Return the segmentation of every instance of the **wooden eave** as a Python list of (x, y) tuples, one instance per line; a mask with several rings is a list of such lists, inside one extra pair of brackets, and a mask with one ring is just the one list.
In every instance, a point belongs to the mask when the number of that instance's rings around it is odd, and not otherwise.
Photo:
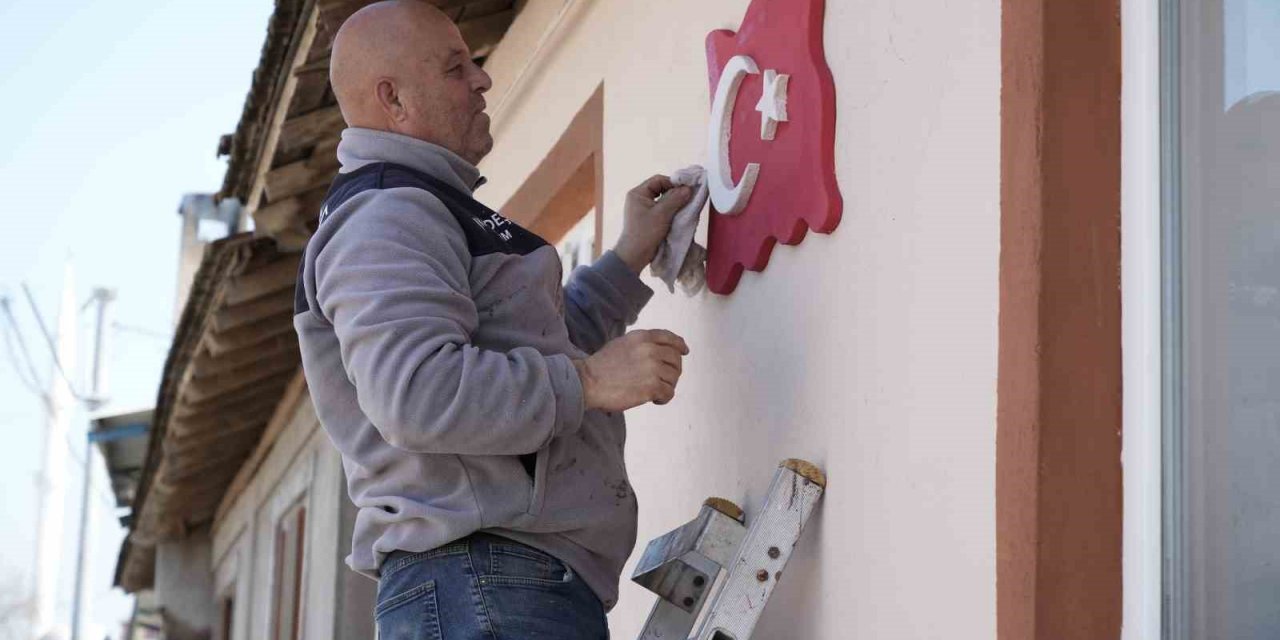
[[(371, 0), (278, 0), (276, 14), (268, 31), (268, 39), (236, 132), (220, 145), (230, 158), (220, 197), (234, 197), (245, 203), (245, 214), (252, 217), (257, 234), (275, 239), (282, 251), (300, 250), (315, 228), (320, 203), (338, 167), (335, 151), (344, 123), (328, 80), (329, 60), (333, 36), (344, 20)], [(501, 39), (515, 17), (520, 3), (516, 0), (430, 0), (454, 19), (477, 60), (486, 57)]]
[(243, 233), (208, 245), (176, 332), (164, 370), (134, 511), (133, 522), (116, 575), (120, 585), (130, 592), (150, 587), (156, 544), (181, 538), (189, 531), (210, 524), (225, 490), (253, 451), (289, 382), (297, 376), (301, 360), (292, 327), (293, 291), (300, 254), (279, 251), (274, 240)]

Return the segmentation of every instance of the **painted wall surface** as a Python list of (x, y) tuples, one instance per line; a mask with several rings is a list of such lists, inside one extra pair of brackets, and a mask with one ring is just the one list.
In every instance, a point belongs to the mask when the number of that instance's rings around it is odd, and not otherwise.
[[(274, 592), (275, 536), (281, 517), (300, 501), (307, 508), (302, 583), (301, 639), (330, 640), (349, 637), (336, 632), (348, 622), (339, 618), (342, 614), (341, 600), (348, 595), (338, 590), (348, 569), (340, 563), (350, 546), (350, 532), (341, 532), (341, 502), (345, 485), (340, 456), (320, 427), (308, 395), (303, 397), (250, 483), (213, 527), (213, 559), (216, 596), (235, 598), (232, 640), (247, 640), (271, 637)], [(363, 613), (369, 622), (360, 638), (370, 636), (372, 610)], [(374, 582), (360, 578), (370, 590), (375, 589)]]
[[(660, 291), (641, 317), (640, 328), (669, 328), (685, 336), (692, 347), (675, 402), (631, 411), (627, 456), (631, 479), (641, 504), (638, 552), (648, 540), (690, 519), (707, 495), (725, 496), (754, 511), (779, 459), (798, 456), (818, 463), (829, 473), (829, 490), (762, 623), (761, 638), (991, 638), (995, 632), (995, 420), (999, 174), (1000, 4), (997, 0), (921, 3), (886, 0), (828, 0), (825, 45), (838, 92), (837, 173), (845, 203), (844, 220), (832, 236), (812, 234), (799, 247), (778, 247), (764, 273), (746, 273), (733, 295), (689, 298)], [(489, 99), (497, 143), (481, 167), (491, 181), (477, 196), (498, 208), (518, 189), (593, 91), (604, 86), (604, 243), (610, 247), (620, 230), (624, 193), (647, 176), (703, 160), (709, 102), (704, 39), (712, 29), (738, 27), (748, 0), (531, 0), (486, 66), (496, 82)], [(622, 599), (610, 618), (616, 637), (634, 637), (653, 598), (624, 580)]]
[(208, 637), (213, 627), (216, 610), (213, 604), (211, 577), (209, 573), (211, 546), (209, 531), (194, 532), (183, 540), (158, 544), (156, 550), (155, 591), (167, 637), (177, 640), (197, 640)]

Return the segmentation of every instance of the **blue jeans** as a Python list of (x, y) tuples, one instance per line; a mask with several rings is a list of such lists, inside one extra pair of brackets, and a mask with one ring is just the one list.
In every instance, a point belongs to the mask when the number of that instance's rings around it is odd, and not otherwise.
[(609, 634), (603, 605), (591, 589), (566, 565), (542, 551), (490, 534), (478, 533), (433, 550), (419, 553), (394, 552), (386, 558), (381, 569), (375, 614), (379, 640), (606, 640)]

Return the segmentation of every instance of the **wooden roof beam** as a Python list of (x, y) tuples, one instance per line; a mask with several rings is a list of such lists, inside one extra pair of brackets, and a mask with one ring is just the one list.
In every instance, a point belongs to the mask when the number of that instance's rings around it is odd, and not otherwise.
[(176, 487), (164, 480), (168, 469), (163, 458), (155, 473), (153, 485), (149, 488), (146, 500), (142, 506), (142, 511), (138, 513), (131, 538), (138, 544), (153, 546), (159, 542), (181, 538), (185, 533), (182, 519), (174, 515), (173, 510), (168, 508)]
[(202, 488), (193, 490), (198, 491), (205, 487), (217, 487), (224, 491), (245, 459), (249, 455), (257, 440), (257, 436), (241, 438), (221, 443), (218, 448), (210, 450), (206, 456), (191, 456), (175, 459), (170, 467), (170, 472), (166, 479), (176, 486), (198, 486)]
[(288, 117), (294, 117), (304, 113), (313, 111), (325, 105), (329, 92), (329, 56), (327, 52), (317, 58), (318, 52), (313, 44), (313, 50), (306, 63), (293, 69), (292, 73), (297, 79), (295, 91), (288, 106)]
[[(217, 311), (211, 319), (211, 326), (215, 332), (225, 332), (279, 313), (284, 310), (292, 310), (294, 299), (293, 291), (281, 290), (270, 295), (261, 297), (238, 305), (225, 306)], [(197, 376), (201, 372), (197, 368)]]
[(503, 37), (514, 19), (516, 10), (508, 10), (469, 20), (465, 20), (459, 25), (459, 29), (473, 56), (479, 57), (487, 56)]
[(269, 236), (276, 240), (277, 248), (283, 252), (299, 253), (304, 249), (317, 223), (319, 213), (328, 190), (328, 182), (323, 185), (288, 199), (266, 205), (255, 212), (254, 219), (258, 232)]
[(262, 416), (273, 408), (273, 403), (276, 399), (263, 397), (231, 405), (221, 410), (171, 421), (170, 428), (162, 442), (163, 451), (167, 452), (171, 449), (184, 446), (189, 441), (204, 433), (228, 429), (236, 425), (263, 420)]
[(514, 4), (513, 0), (471, 0), (460, 5), (461, 13), (455, 20), (458, 24), (494, 14), (514, 10)]
[[(322, 46), (329, 46), (338, 29), (347, 18), (365, 5), (371, 4), (373, 0), (319, 0), (318, 7)], [(495, 12), (512, 10), (515, 4), (512, 0), (431, 0), (431, 3), (449, 15), (451, 19), (465, 23), (471, 16), (482, 17)], [(477, 57), (484, 55), (467, 37), (467, 42)]]
[(303, 218), (308, 202), (316, 202), (315, 206), (318, 208), (317, 196), (322, 201), (326, 189), (320, 188), (292, 197), (274, 201), (258, 209), (254, 214), (255, 227), (258, 231), (274, 237), (278, 233), (298, 224), (299, 220)]
[(257, 159), (257, 165), (246, 202), (247, 213), (251, 213), (257, 206), (265, 185), (265, 177), (273, 165), (277, 147), (293, 96), (296, 90), (298, 79), (292, 72), (307, 62), (311, 48), (315, 41), (317, 29), (317, 20), (319, 12), (318, 8), (311, 10), (306, 19), (294, 59), (290, 62), (288, 75), (277, 102), (271, 109), (271, 117), (266, 130), (266, 137)]
[(278, 336), (293, 332), (292, 317), (292, 307), (281, 313), (250, 324), (229, 331), (218, 333), (209, 333), (204, 336), (204, 346), (215, 356), (219, 356), (225, 353), (253, 345), (258, 345)]
[(433, 5), (442, 10), (448, 10), (458, 8), (462, 8), (469, 4), (477, 1), (478, 0), (430, 0)]
[[(288, 153), (312, 145), (321, 145), (339, 135), (346, 125), (338, 105), (332, 105), (315, 110), (284, 121), (276, 130), (277, 137), (273, 152)], [(258, 194), (266, 187), (265, 180), (271, 169), (267, 169), (260, 175), (261, 187)]]
[(136, 543), (130, 538), (125, 555), (121, 560), (122, 565), (118, 571), (117, 584), (128, 593), (132, 593), (152, 587), (154, 583), (155, 557), (155, 547)]
[[(173, 453), (166, 451), (166, 456), (169, 456), (175, 466), (185, 468), (200, 464), (204, 460), (215, 457), (223, 458), (233, 448), (238, 447), (247, 441), (247, 446), (251, 446), (258, 441), (265, 426), (265, 421), (260, 420), (255, 423), (248, 423), (238, 424), (234, 430), (230, 429), (224, 432), (216, 432), (209, 437), (202, 439), (200, 443), (191, 445), (184, 444), (183, 449), (174, 449)], [(210, 437), (215, 434), (217, 438)]]
[(269, 380), (284, 372), (293, 372), (296, 368), (298, 362), (291, 360), (266, 361), (255, 367), (247, 367), (232, 374), (223, 374), (201, 378), (192, 378), (183, 388), (183, 399), (193, 404), (200, 403)]
[(253, 451), (241, 467), (222, 498), (215, 514), (215, 520), (219, 520), (230, 510), (236, 499), (249, 485), (260, 466), (265, 460), (279, 435), (293, 419), (301, 403), (310, 401), (304, 373), (300, 368), (295, 376), (290, 382), (266, 426)]
[[(170, 418), (171, 422), (179, 421), (193, 423), (212, 422), (216, 423), (220, 416), (229, 415), (247, 414), (259, 411), (269, 412), (279, 398), (272, 397), (264, 390), (260, 393), (239, 393), (234, 397), (225, 398), (215, 407), (211, 407), (205, 404), (192, 404), (182, 403), (175, 407)], [(217, 412), (208, 412), (214, 408)]]
[[(267, 176), (266, 193), (268, 200), (274, 203), (306, 192), (325, 188), (331, 183), (339, 167), (336, 161), (331, 164), (312, 163), (311, 160), (303, 160), (272, 170)], [(259, 219), (255, 213), (255, 222)]]
[(292, 290), (296, 280), (299, 256), (283, 256), (276, 261), (244, 273), (233, 278), (226, 284), (223, 305), (238, 305), (248, 301), (286, 289)]
[(210, 522), (213, 518), (218, 505), (234, 480), (234, 476), (239, 470), (238, 466), (225, 472), (221, 469), (216, 483), (210, 483), (188, 484), (187, 488), (174, 495), (180, 498), (186, 507), (185, 511), (186, 521), (190, 526), (196, 526)]
[(227, 407), (249, 402), (280, 393), (280, 388), (288, 381), (284, 375), (279, 378), (273, 378), (258, 385), (250, 386), (239, 389), (221, 396), (199, 402), (183, 401), (180, 408), (186, 415), (195, 415), (201, 413), (219, 411), (223, 410)]
[(198, 376), (207, 376), (221, 374), (268, 359), (293, 357), (296, 361), (299, 349), (296, 337), (286, 334), (267, 342), (242, 349), (222, 354), (216, 358), (207, 352), (200, 354), (194, 368)]
[(216, 429), (206, 429), (198, 435), (193, 434), (174, 444), (166, 443), (165, 456), (171, 456), (176, 460), (182, 460), (193, 456), (208, 455), (208, 449), (220, 447), (223, 443), (247, 437), (251, 437), (256, 441), (266, 425), (266, 419), (259, 419), (230, 423), (223, 425)]

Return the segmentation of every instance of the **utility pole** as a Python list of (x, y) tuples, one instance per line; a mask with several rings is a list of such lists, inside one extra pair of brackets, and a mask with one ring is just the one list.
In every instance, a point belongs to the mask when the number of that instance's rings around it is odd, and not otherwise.
[(65, 267), (63, 288), (58, 317), (55, 352), (56, 356), (46, 399), (47, 415), (44, 448), (44, 464), (39, 483), (39, 513), (33, 601), (35, 610), (32, 620), (34, 637), (43, 638), (55, 633), (55, 607), (62, 549), (65, 499), (65, 472), (68, 453), (67, 435), (72, 408), (73, 394), (66, 372), (73, 370), (76, 351), (78, 309), (74, 297), (74, 281), (72, 267), (69, 260)]
[(93, 290), (93, 301), (98, 304), (96, 323), (95, 341), (90, 396), (88, 400), (90, 411), (99, 408), (107, 402), (109, 394), (107, 384), (106, 356), (109, 352), (108, 335), (111, 324), (110, 304), (116, 300), (117, 295), (114, 289), (98, 287)]
[[(85, 462), (83, 470), (82, 497), (80, 508), (79, 537), (72, 611), (71, 640), (81, 640), (84, 620), (88, 618), (89, 601), (86, 596), (88, 567), (86, 560), (92, 540), (92, 504), (91, 497), (93, 489), (93, 447), (89, 437), (90, 427), (86, 429), (85, 447)], [(116, 297), (114, 289), (96, 288), (93, 292), (93, 302), (97, 302), (97, 312), (94, 351), (90, 394), (86, 402), (91, 411), (107, 403), (106, 372), (107, 333), (109, 326), (109, 307)]]

